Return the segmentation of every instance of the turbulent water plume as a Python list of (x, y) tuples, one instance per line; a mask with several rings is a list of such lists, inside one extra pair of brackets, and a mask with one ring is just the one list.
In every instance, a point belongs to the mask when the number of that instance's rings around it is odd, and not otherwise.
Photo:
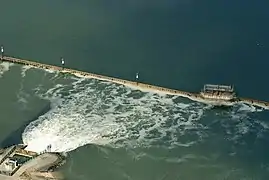
[[(66, 88), (59, 84), (45, 94), (41, 95), (42, 98), (48, 99), (52, 102), (50, 111), (33, 122), (26, 128), (23, 134), (23, 141), (30, 146), (27, 148), (35, 151), (41, 151), (45, 149), (48, 144), (52, 144), (52, 151), (69, 151), (89, 143), (102, 144), (111, 144), (134, 143), (133, 145), (145, 144), (165, 138), (167, 142), (174, 143), (178, 141), (177, 133), (184, 134), (185, 129), (196, 128), (203, 128), (195, 122), (203, 113), (203, 105), (178, 103), (174, 102), (177, 97), (158, 96), (160, 95), (149, 93), (144, 93), (110, 83), (92, 80), (85, 80), (87, 83), (82, 79), (72, 84), (73, 88)], [(61, 96), (66, 93), (65, 97)]]
[[(52, 151), (63, 152), (67, 152), (87, 144), (109, 145), (117, 147), (126, 146), (136, 147), (137, 146), (164, 146), (170, 148), (174, 146), (191, 146), (202, 141), (208, 136), (207, 132), (208, 126), (202, 123), (201, 119), (204, 115), (204, 112), (211, 108), (212, 106), (194, 102), (186, 101), (182, 98), (175, 96), (169, 96), (143, 92), (112, 83), (91, 79), (75, 78), (71, 76), (67, 78), (73, 79), (73, 83), (67, 84), (57, 84), (45, 93), (37, 92), (38, 97), (51, 101), (51, 109), (27, 126), (22, 136), (23, 142), (28, 145), (28, 150), (39, 152), (45, 150), (48, 145), (52, 146)], [(242, 106), (240, 111), (253, 110), (250, 106)]]
[(10, 67), (14, 65), (15, 64), (7, 62), (3, 62), (1, 63), (0, 64), (0, 77), (2, 77), (2, 76), (5, 72), (9, 71)]

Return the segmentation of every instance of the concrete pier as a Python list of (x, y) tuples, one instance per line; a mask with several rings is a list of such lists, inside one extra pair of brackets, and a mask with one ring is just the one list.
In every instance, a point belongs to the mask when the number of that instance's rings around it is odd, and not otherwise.
[(38, 154), (34, 152), (24, 150), (25, 146), (15, 145), (6, 149), (2, 149), (0, 167), (0, 179), (3, 180), (44, 180), (49, 178), (57, 180), (62, 179), (61, 173), (55, 172), (49, 171), (51, 167), (56, 167), (60, 165), (65, 162), (64, 158), (61, 154), (57, 153), (49, 153)]
[(246, 98), (241, 98), (239, 97), (232, 101), (218, 100), (210, 100), (201, 96), (199, 93), (195, 93), (177, 90), (166, 88), (148, 84), (137, 82), (111, 77), (81, 71), (73, 69), (65, 68), (57, 66), (46, 64), (39, 63), (37, 62), (25, 60), (18, 58), (7, 56), (3, 56), (2, 62), (3, 61), (5, 61), (13, 63), (25, 65), (41, 69), (45, 69), (63, 72), (64, 73), (68, 73), (76, 75), (82, 77), (87, 78), (91, 78), (115, 83), (120, 84), (143, 91), (150, 92), (154, 92), (164, 94), (174, 95), (184, 97), (194, 101), (211, 104), (220, 105), (233, 105), (237, 103), (243, 103), (260, 107), (267, 109), (269, 109), (269, 102), (266, 102), (258, 100)]

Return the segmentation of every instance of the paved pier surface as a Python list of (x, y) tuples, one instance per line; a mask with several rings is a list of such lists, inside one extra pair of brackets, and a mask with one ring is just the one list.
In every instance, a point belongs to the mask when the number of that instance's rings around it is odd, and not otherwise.
[(0, 174), (0, 180), (20, 180), (18, 179), (17, 179), (11, 176), (7, 176)]
[(13, 175), (15, 178), (19, 178), (23, 173), (27, 171), (30, 172), (32, 171), (35, 172), (47, 167), (51, 166), (58, 162), (59, 157), (58, 156), (58, 155), (51, 153), (46, 153), (39, 156), (34, 159), (31, 160), (26, 163), (16, 171), (14, 175)]
[(139, 83), (127, 80), (111, 77), (95, 74), (81, 71), (67, 68), (64, 68), (52, 65), (44, 64), (32, 61), (25, 60), (17, 58), (6, 56), (4, 56), (2, 60), (5, 61), (9, 62), (14, 63), (31, 66), (36, 68), (45, 69), (63, 72), (64, 73), (70, 73), (80, 77), (88, 78), (92, 78), (111, 82), (124, 85), (130, 87), (141, 90), (142, 91), (153, 92), (165, 94), (181, 96), (181, 97), (185, 97), (194, 101), (202, 102), (204, 103), (220, 105), (220, 104), (227, 105), (232, 105), (236, 103), (243, 103), (260, 107), (267, 109), (269, 109), (269, 102), (266, 102), (253, 99), (245, 98), (238, 98), (234, 101), (232, 102), (217, 100), (210, 100), (203, 98), (200, 94), (177, 90), (161, 87), (143, 83)]

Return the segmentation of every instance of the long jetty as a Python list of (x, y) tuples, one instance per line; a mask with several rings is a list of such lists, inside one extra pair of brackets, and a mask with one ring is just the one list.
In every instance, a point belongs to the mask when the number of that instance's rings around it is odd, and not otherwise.
[(86, 72), (81, 71), (73, 69), (65, 68), (53, 65), (45, 64), (27, 60), (22, 59), (9, 56), (2, 56), (1, 59), (2, 61), (34, 67), (40, 69), (45, 69), (54, 71), (58, 71), (64, 73), (69, 73), (80, 77), (87, 78), (91, 78), (115, 83), (123, 85), (143, 91), (149, 92), (153, 92), (163, 94), (174, 95), (184, 97), (194, 101), (200, 102), (208, 104), (212, 104), (233, 105), (237, 103), (242, 103), (259, 107), (266, 109), (269, 109), (269, 102), (262, 101), (248, 98), (243, 98), (239, 97), (232, 101), (210, 100), (202, 97), (199, 93), (195, 93), (178, 90), (172, 89), (167, 88), (153, 85), (127, 80), (102, 75)]

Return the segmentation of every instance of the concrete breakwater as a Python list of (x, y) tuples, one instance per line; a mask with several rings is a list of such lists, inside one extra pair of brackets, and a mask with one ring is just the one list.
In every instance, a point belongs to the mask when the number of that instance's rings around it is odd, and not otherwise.
[(220, 105), (233, 105), (237, 103), (243, 103), (260, 107), (267, 109), (269, 109), (269, 102), (266, 102), (253, 99), (245, 98), (238, 98), (233, 101), (212, 100), (206, 99), (199, 94), (200, 93), (195, 93), (177, 90), (166, 88), (148, 84), (137, 82), (111, 77), (106, 76), (77, 70), (73, 69), (65, 68), (53, 65), (39, 63), (37, 62), (25, 60), (13, 57), (7, 56), (3, 56), (2, 61), (6, 61), (12, 63), (20, 64), (29, 66), (41, 69), (45, 69), (49, 70), (58, 71), (64, 73), (69, 73), (80, 77), (87, 78), (91, 78), (100, 80), (107, 81), (123, 85), (143, 91), (150, 92), (160, 93), (163, 94), (174, 95), (184, 97), (194, 101), (211, 104)]
[(0, 150), (0, 159), (2, 160), (0, 164), (0, 179), (7, 180), (13, 180), (40, 179), (38, 180), (53, 179), (58, 180), (63, 178), (62, 174), (58, 171), (54, 171), (60, 166), (64, 164), (66, 158), (63, 154), (59, 153), (48, 152), (40, 154), (33, 152), (25, 150), (26, 146), (24, 145), (15, 145), (10, 147)]
[(64, 157), (58, 153), (51, 153), (47, 152), (49, 153), (44, 153), (34, 158), (27, 162), (23, 165), (19, 169), (14, 175), (14, 177), (18, 177), (16, 178), (27, 176), (31, 179), (30, 177), (39, 176), (40, 179), (45, 179), (49, 178), (54, 179), (60, 179), (63, 177), (62, 176), (59, 172), (55, 171), (58, 167), (64, 163), (65, 161)]

